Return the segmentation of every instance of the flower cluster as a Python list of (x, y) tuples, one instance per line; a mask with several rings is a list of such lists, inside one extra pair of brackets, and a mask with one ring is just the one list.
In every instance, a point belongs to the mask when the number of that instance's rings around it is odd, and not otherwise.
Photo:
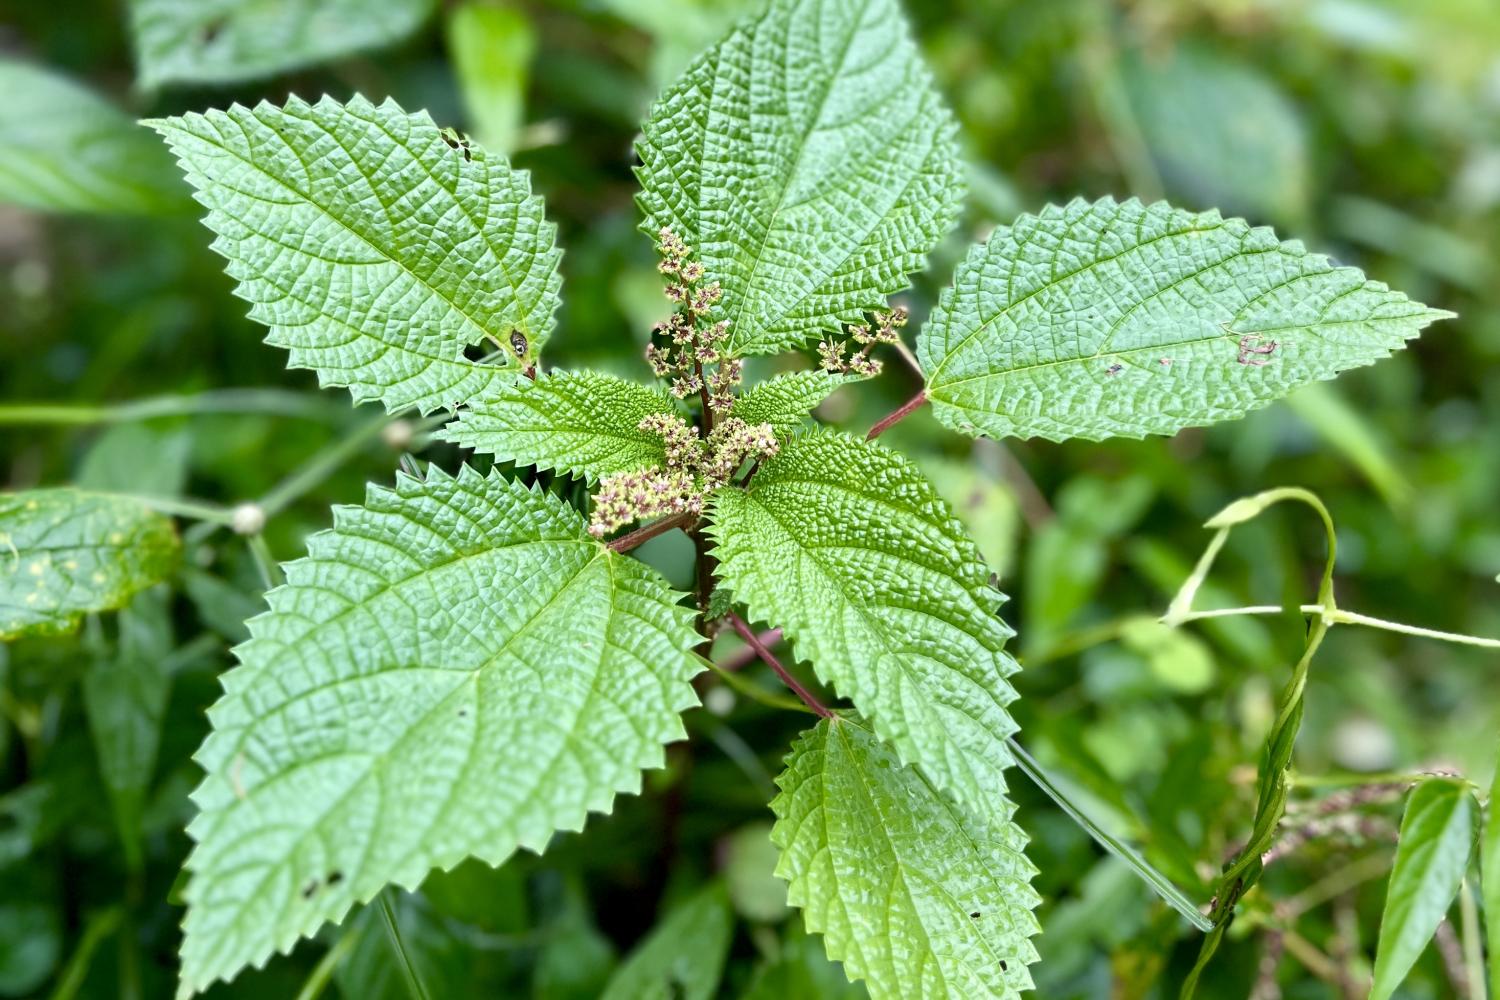
[(702, 440), (699, 430), (674, 414), (654, 414), (641, 421), (638, 429), (660, 435), (665, 445), (666, 466), (605, 476), (601, 482), (588, 532), (598, 538), (634, 520), (686, 513), (699, 514), (708, 495), (726, 484), (746, 459), (759, 459), (775, 455), (779, 447), (770, 424), (751, 425), (734, 416), (723, 420)]
[(873, 376), (881, 371), (881, 363), (868, 356), (875, 345), (898, 343), (901, 338), (896, 331), (905, 326), (909, 315), (907, 307), (897, 306), (890, 310), (877, 312), (873, 316), (873, 325), (863, 324), (849, 327), (850, 340), (860, 345), (859, 350), (846, 360), (844, 356), (849, 347), (849, 342), (829, 339), (820, 342), (818, 346), (821, 368), (834, 373), (850, 372), (864, 376)]
[(690, 248), (668, 228), (663, 227), (658, 234), (659, 270), (670, 279), (664, 293), (677, 308), (670, 319), (655, 326), (652, 333), (663, 342), (648, 345), (646, 359), (656, 376), (669, 381), (671, 393), (679, 399), (699, 393), (714, 413), (726, 413), (732, 404), (732, 388), (742, 380), (742, 362), (728, 357), (722, 347), (728, 335), (728, 321), (711, 322), (710, 313), (722, 294), (718, 282), (701, 283), (705, 273), (702, 264), (689, 258)]

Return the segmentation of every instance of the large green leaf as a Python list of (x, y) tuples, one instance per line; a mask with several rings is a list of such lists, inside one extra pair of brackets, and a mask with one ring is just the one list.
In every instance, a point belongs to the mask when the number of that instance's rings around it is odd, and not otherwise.
[(634, 471), (666, 462), (662, 435), (640, 430), (639, 423), (650, 415), (676, 413), (674, 403), (665, 392), (602, 373), (583, 371), (543, 374), (534, 381), (522, 378), (512, 383), (497, 382), (487, 392), (471, 400), (466, 411), (442, 432), (446, 439), (511, 462), (595, 478), (619, 472)]
[(192, 824), (182, 986), (189, 994), (291, 945), (393, 882), (413, 889), (433, 867), (450, 867), (468, 855), (498, 865), (519, 847), (541, 852), (555, 829), (580, 829), (588, 812), (610, 810), (615, 793), (638, 790), (641, 768), (661, 765), (663, 743), (684, 735), (678, 713), (694, 703), (691, 615), (654, 572), (587, 537), (582, 518), (554, 496), (465, 468), (455, 480), (433, 470), (425, 482), (401, 476), (394, 490), (371, 487), (365, 507), (336, 508), (334, 529), (309, 539), (310, 557), (287, 565), (288, 584), (267, 594), (271, 610), (250, 622), (252, 638), (236, 650), (243, 664), (225, 674), (225, 696), (209, 711), (213, 730), (197, 756), (207, 775), (193, 797), (202, 812)]
[(731, 938), (732, 919), (727, 892), (722, 885), (714, 884), (673, 909), (624, 961), (611, 979), (599, 1000), (710, 1000), (717, 990)]
[(787, 440), (778, 455), (764, 462), (748, 490), (726, 489), (716, 494), (709, 514), (721, 581), (755, 619), (783, 628), (799, 660), (811, 661), (819, 676), (853, 700), (881, 738), (891, 743), (906, 762), (921, 765), (933, 782), (979, 813), (1008, 815), (1003, 771), (1012, 761), (1004, 740), (1017, 729), (1005, 706), (1016, 697), (1006, 677), (1017, 668), (1002, 648), (1010, 632), (995, 613), (1003, 596), (989, 586), (983, 561), (949, 508), (906, 458), (879, 445), (821, 428)]
[(0, 201), (45, 211), (128, 214), (186, 210), (192, 207), (167, 155), (150, 136), (113, 105), (78, 84), (42, 68), (0, 56), (0, 182)]
[(28, 634), (60, 634), (71, 630), (84, 613), (117, 609), (135, 593), (165, 577), (175, 566), (179, 545), (173, 522), (133, 499), (60, 487), (0, 495), (0, 640)]
[(1497, 763), (1487, 804), (1487, 813), (1483, 830), (1480, 855), (1481, 895), (1485, 916), (1488, 951), (1488, 967), (1491, 995), (1500, 999), (1500, 762)]
[(409, 35), (428, 17), (433, 0), (131, 0), (130, 11), (141, 85), (150, 88), (169, 83), (223, 84), (269, 76), (297, 67), (386, 45)]
[(742, 419), (749, 424), (770, 423), (778, 437), (788, 436), (803, 425), (809, 413), (839, 387), (856, 378), (817, 370), (806, 370), (779, 375), (753, 386), (734, 402), (730, 415)]
[(1029, 884), (1035, 870), (1023, 853), (1026, 838), (1018, 826), (1003, 817), (979, 818), (933, 786), (920, 770), (908, 766), (854, 719), (823, 719), (797, 742), (778, 781), (782, 790), (771, 806), (778, 819), (772, 835), (783, 853), (777, 873), (789, 881), (789, 901), (803, 909), (807, 927), (824, 935), (828, 956), (842, 962), (851, 978), (865, 979), (872, 998), (1015, 998), (1032, 986), (1027, 966), (1037, 958), (1030, 937), (1039, 930), (1031, 911), (1040, 900)]
[(379, 399), (391, 410), (414, 406), (425, 412), (463, 402), (510, 373), (466, 359), (465, 348), (486, 342), (508, 359), (533, 358), (550, 332), (561, 288), (553, 226), (544, 219), (541, 199), (531, 194), (527, 175), (481, 149), (455, 148), (426, 114), (407, 114), (389, 99), (378, 107), (357, 96), (346, 106), (326, 97), (313, 106), (292, 97), (282, 109), (265, 103), (150, 122), (174, 149), (208, 213), (205, 219), (254, 318), (270, 326), (269, 342), (289, 349), (291, 366), (315, 369), (322, 384), (348, 386), (357, 400)]
[(1171, 434), (1185, 427), (1230, 419), (1285, 395), (1299, 385), (1386, 357), (1431, 322), (1451, 315), (1416, 303), (1361, 274), (1240, 220), (1108, 198), (1091, 203), (1080, 200), (1022, 217), (972, 250), (918, 338), (918, 350), (935, 413), (945, 424), (964, 433), (1052, 439)]
[(724, 290), (716, 317), (730, 320), (730, 348), (740, 354), (775, 353), (884, 306), (956, 220), (964, 186), (951, 115), (943, 105), (895, 0), (775, 0), (761, 18), (742, 25), (696, 61), (655, 107), (638, 146), (645, 230), (673, 229)]
[(1461, 886), (1474, 841), (1476, 805), (1465, 781), (1452, 779), (1428, 779), (1411, 791), (1402, 821), (1394, 866), (1389, 880), (1377, 946), (1371, 1000), (1386, 1000), (1394, 993), (1433, 936)]

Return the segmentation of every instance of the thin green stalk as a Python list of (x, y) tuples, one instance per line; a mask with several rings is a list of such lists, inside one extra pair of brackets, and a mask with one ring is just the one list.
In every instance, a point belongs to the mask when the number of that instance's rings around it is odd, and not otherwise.
[(285, 582), (284, 574), (271, 553), (263, 535), (257, 533), (246, 538), (247, 545), (258, 570), (266, 590), (274, 589)]
[[(1345, 624), (1356, 625), (1441, 641), (1500, 650), (1500, 639), (1496, 639), (1433, 629), (1383, 619), (1339, 608), (1329, 608), (1316, 603), (1298, 605), (1298, 611), (1304, 615), (1325, 617), (1330, 624)], [(1279, 605), (1254, 605), (1240, 607), (1204, 610), (1180, 611), (1164, 616), (1163, 622), (1174, 626), (1190, 622), (1225, 617), (1267, 615), (1282, 615), (1289, 609)]]
[(1053, 782), (1042, 766), (1012, 737), (1007, 741), (1021, 771), (1060, 808), (1104, 849), (1126, 863), (1159, 897), (1188, 920), (1194, 927), (1206, 933), (1214, 930), (1214, 925), (1182, 891), (1134, 849), (1116, 838), (1097, 824)]
[(233, 520), (232, 512), (225, 508), (202, 501), (186, 498), (169, 498), (135, 494), (121, 494), (128, 498), (134, 500), (151, 509), (168, 515), (205, 522), (215, 525), (229, 526)]
[(354, 455), (358, 453), (396, 417), (389, 415), (382, 415), (367, 422), (352, 433), (315, 455), (299, 469), (270, 490), (257, 503), (270, 518), (322, 483)]
[[(1469, 1000), (1487, 1000), (1487, 991), (1479, 912), (1469, 880), (1465, 879), (1460, 888), (1459, 897), (1461, 920), (1461, 932), (1465, 971)], [(1490, 915), (1491, 920), (1500, 919), (1500, 914)], [(1500, 955), (1493, 960), (1500, 961)]]
[(145, 420), (164, 417), (198, 415), (210, 413), (256, 413), (326, 420), (337, 419), (341, 411), (318, 398), (281, 389), (243, 388), (214, 390), (195, 394), (152, 397), (116, 404), (93, 405), (83, 404), (22, 403), (0, 405), (0, 425), (24, 425), (87, 426)]
[(404, 944), (394, 911), (390, 901), (391, 891), (387, 889), (380, 892), (379, 897), (382, 916), (395, 953), (404, 975), (409, 993), (416, 1000), (429, 1000), (429, 995)]
[(315, 1000), (323, 993), (337, 968), (357, 944), (361, 936), (360, 930), (352, 925), (325, 953), (311, 972), (294, 1000)]
[(117, 904), (92, 915), (87, 921), (77, 946), (64, 969), (56, 987), (51, 994), (51, 1000), (70, 1000), (78, 994), (92, 965), (94, 955), (101, 943), (118, 929), (123, 917), (123, 908)]

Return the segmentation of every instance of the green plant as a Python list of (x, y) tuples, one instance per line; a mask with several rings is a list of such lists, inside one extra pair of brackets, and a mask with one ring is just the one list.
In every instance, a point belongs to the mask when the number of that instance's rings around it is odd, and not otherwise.
[[(691, 66), (655, 108), (639, 145), (643, 229), (656, 243), (672, 309), (646, 357), (662, 388), (595, 371), (550, 372), (542, 362), (562, 290), (553, 230), (527, 180), (500, 156), (389, 102), (292, 101), (153, 121), (182, 162), (242, 295), (293, 364), (494, 461), (491, 472), (430, 467), (339, 511), (253, 618), (201, 752), (183, 950), (184, 993), (257, 965), (395, 884), (411, 887), (470, 856), (497, 865), (639, 789), (642, 769), (660, 766), (719, 629), (737, 632), (820, 720), (794, 745), (772, 806), (780, 875), (829, 952), (877, 995), (1011, 996), (1028, 987), (1036, 895), (1005, 783), (1015, 749), (1008, 630), (976, 544), (912, 462), (872, 440), (923, 405), (959, 434), (1060, 439), (1162, 434), (1239, 416), (1304, 384), (1386, 356), (1443, 314), (1240, 220), (1131, 201), (1077, 201), (1020, 218), (971, 250), (915, 340), (922, 390), (861, 437), (812, 426), (807, 415), (836, 389), (880, 374), (882, 346), (906, 359), (906, 309), (889, 302), (956, 222), (963, 185), (953, 126), (891, 0), (787, 0), (740, 27)], [(13, 635), (116, 607), (169, 570), (175, 539), (163, 514), (205, 514), (166, 503), (70, 492), (15, 496), (6, 519)], [(1254, 878), (1281, 816), (1308, 662), (1338, 613), (1333, 601), (1331, 551), (1308, 642), (1269, 745), (1254, 836), (1227, 871), (1209, 920), (1122, 845), (1111, 844), (1217, 941)], [(696, 595), (681, 596), (628, 552), (679, 528), (695, 546)], [(830, 709), (758, 639), (753, 622), (781, 629), (795, 656), (851, 705)], [(816, 341), (820, 367), (743, 387), (745, 359), (807, 349)], [(666, 924), (721, 939), (724, 908), (711, 889)], [(679, 943), (645, 947), (621, 975), (659, 983)], [(275, 499), (214, 516), (254, 539)], [(1467, 791), (1452, 782), (1419, 791), (1468, 816)], [(1285, 496), (1265, 496), (1210, 523), (1224, 531)], [(688, 996), (711, 993), (718, 974), (671, 974)], [(1185, 624), (1208, 559), (1166, 618)]]

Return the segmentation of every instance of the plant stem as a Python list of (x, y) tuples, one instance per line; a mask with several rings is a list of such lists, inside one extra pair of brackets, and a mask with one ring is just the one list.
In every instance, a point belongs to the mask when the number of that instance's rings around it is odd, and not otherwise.
[(351, 434), (318, 453), (298, 470), (267, 492), (258, 502), (268, 518), (278, 513), (305, 494), (318, 486), (383, 430), (396, 416), (382, 415), (369, 421)]
[(391, 889), (381, 890), (379, 897), (382, 916), (395, 953), (406, 980), (408, 991), (415, 1000), (429, 1000), (429, 996), (407, 951), (390, 901)]
[(819, 702), (798, 680), (787, 671), (744, 620), (731, 611), (726, 617), (730, 624), (751, 649), (767, 664), (799, 699), (817, 714), (825, 719), (833, 717), (833, 713)]
[(793, 698), (765, 691), (738, 672), (731, 672), (695, 651), (694, 655), (707, 667), (716, 673), (729, 686), (751, 700), (768, 707), (797, 712), (810, 712), (803, 702)]
[[(1466, 982), (1471, 1000), (1486, 1000), (1487, 994), (1482, 938), (1478, 908), (1468, 878), (1460, 886), (1459, 896), (1461, 920), (1461, 936)], [(1500, 919), (1500, 915), (1494, 915), (1489, 919)]]
[(613, 551), (621, 553), (630, 551), (653, 538), (676, 528), (689, 526), (696, 521), (698, 515), (687, 512), (660, 519), (625, 535), (609, 541), (606, 546)]
[(352, 926), (325, 953), (309, 975), (302, 988), (296, 996), (296, 1000), (314, 1000), (322, 995), (338, 966), (353, 949), (361, 937), (360, 931)]
[[(755, 648), (747, 647), (725, 658), (718, 666), (725, 671), (732, 672), (742, 669), (750, 663), (759, 658)], [(767, 648), (773, 647), (781, 641), (783, 633), (780, 627), (761, 632), (758, 637), (762, 645)]]
[(199, 394), (152, 397), (118, 404), (88, 405), (21, 403), (0, 406), (0, 425), (38, 425), (85, 426), (210, 413), (259, 413), (320, 419), (335, 418), (340, 411), (317, 399), (298, 393), (277, 389), (242, 388), (205, 391)]
[(216, 525), (228, 525), (232, 523), (233, 517), (230, 510), (209, 503), (188, 498), (169, 498), (135, 494), (123, 495), (134, 500), (151, 509), (168, 515), (206, 522)]
[(115, 905), (90, 916), (86, 922), (77, 947), (67, 963), (51, 996), (51, 1000), (70, 1000), (78, 994), (92, 965), (93, 957), (100, 943), (116, 931), (122, 922), (123, 910), (120, 905)]
[(927, 400), (924, 385), (916, 394), (890, 414), (876, 423), (867, 434), (867, 440), (873, 440), (897, 423), (921, 407)]
[[(1301, 614), (1320, 616), (1332, 624), (1351, 624), (1436, 640), (1500, 650), (1500, 639), (1496, 639), (1431, 629), (1387, 620), (1339, 608), (1327, 608), (1319, 603), (1302, 604), (1297, 609)], [(1286, 613), (1288, 609), (1279, 605), (1257, 605), (1185, 612), (1173, 617), (1172, 624), (1226, 617), (1257, 615), (1276, 615)]]
[(247, 545), (267, 591), (284, 584), (285, 579), (280, 567), (272, 555), (262, 533), (245, 537)]

